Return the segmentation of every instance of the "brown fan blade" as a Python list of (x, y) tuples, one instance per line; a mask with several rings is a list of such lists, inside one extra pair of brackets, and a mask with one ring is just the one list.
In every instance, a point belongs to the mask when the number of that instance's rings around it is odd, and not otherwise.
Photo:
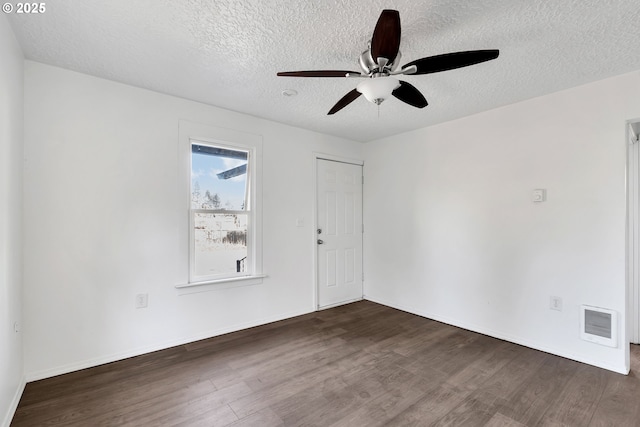
[(393, 91), (392, 94), (394, 96), (398, 99), (410, 105), (418, 108), (422, 108), (427, 107), (428, 103), (424, 96), (412, 85), (404, 81), (400, 81), (400, 86)]
[(411, 62), (401, 67), (405, 69), (413, 65), (417, 68), (416, 72), (410, 74), (415, 75), (434, 73), (468, 66), (494, 59), (499, 56), (499, 50), (478, 50), (474, 51), (467, 51), (450, 53), (423, 58)]
[(393, 62), (398, 54), (401, 36), (401, 28), (399, 11), (386, 9), (382, 11), (375, 27), (371, 43), (371, 54), (373, 59), (377, 63), (379, 57), (387, 58), (389, 63)]
[(332, 70), (316, 70), (314, 71), (301, 71), (279, 72), (278, 71), (277, 76), (300, 77), (345, 77), (349, 74), (354, 75), (360, 75), (360, 72), (354, 71)]
[(362, 94), (356, 90), (358, 89), (354, 89), (348, 93), (335, 104), (328, 113), (328, 115), (332, 115), (348, 105), (360, 96)]

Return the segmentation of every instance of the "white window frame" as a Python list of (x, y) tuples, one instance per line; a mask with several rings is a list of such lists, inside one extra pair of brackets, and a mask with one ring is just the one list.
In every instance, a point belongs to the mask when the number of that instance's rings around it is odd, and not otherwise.
[[(176, 288), (207, 287), (218, 290), (222, 287), (251, 285), (261, 283), (264, 276), (262, 269), (262, 188), (261, 182), (262, 136), (185, 121), (180, 121), (180, 158), (184, 179), (185, 204), (188, 211), (188, 219), (183, 239), (188, 247), (187, 254), (187, 282), (176, 285)], [(249, 194), (247, 198), (248, 210), (244, 211), (228, 211), (201, 209), (191, 209), (191, 177), (192, 167), (191, 162), (192, 144), (200, 144), (248, 152), (248, 164), (247, 185)], [(247, 247), (247, 261), (244, 272), (225, 275), (195, 276), (194, 217), (196, 212), (217, 213), (237, 213), (248, 214)]]
[[(190, 139), (191, 146), (196, 145), (226, 149), (238, 152), (243, 152), (247, 154), (247, 164), (245, 196), (245, 210), (236, 210), (214, 209), (196, 208), (190, 207), (189, 224), (190, 237), (189, 241), (190, 259), (189, 283), (194, 283), (214, 281), (238, 278), (246, 276), (251, 276), (255, 270), (254, 265), (253, 237), (254, 221), (253, 208), (254, 202), (252, 181), (254, 165), (252, 150), (242, 149), (234, 145), (226, 144), (215, 144), (194, 139)], [(195, 251), (195, 218), (197, 214), (230, 215), (247, 215), (247, 235), (246, 239), (247, 253), (244, 272), (233, 272), (224, 274), (196, 275)], [(193, 171), (192, 163), (189, 168)], [(190, 188), (191, 194), (194, 188)]]

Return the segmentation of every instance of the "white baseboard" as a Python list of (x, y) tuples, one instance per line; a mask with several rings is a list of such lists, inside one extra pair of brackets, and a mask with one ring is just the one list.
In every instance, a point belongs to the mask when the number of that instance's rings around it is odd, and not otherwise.
[(24, 374), (19, 385), (9, 408), (1, 425), (3, 427), (9, 427), (14, 416), (23, 393), (26, 385), (26, 379)]
[(569, 352), (561, 348), (553, 348), (531, 340), (499, 331), (493, 330), (473, 324), (442, 316), (433, 314), (420, 309), (374, 297), (366, 296), (363, 299), (407, 312), (423, 317), (447, 324), (496, 338), (555, 355), (587, 364), (608, 370), (625, 375), (629, 374), (629, 368), (625, 366), (610, 365), (598, 360), (594, 360)]
[(254, 327), (302, 315), (313, 312), (315, 310), (302, 310), (280, 315), (272, 316), (223, 328), (205, 332), (191, 336), (137, 348), (118, 353), (71, 363), (69, 364), (39, 371), (29, 372), (26, 375), (26, 382), (30, 382), (76, 371), (105, 364), (148, 353), (213, 337)]

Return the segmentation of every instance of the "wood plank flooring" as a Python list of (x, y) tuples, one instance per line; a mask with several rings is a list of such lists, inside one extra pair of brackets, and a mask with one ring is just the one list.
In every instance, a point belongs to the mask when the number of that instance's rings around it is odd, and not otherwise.
[(625, 376), (426, 319), (370, 302), (363, 301), (315, 313), (27, 384), (12, 424), (17, 426), (384, 426), (640, 426), (640, 349), (632, 345), (632, 373)]

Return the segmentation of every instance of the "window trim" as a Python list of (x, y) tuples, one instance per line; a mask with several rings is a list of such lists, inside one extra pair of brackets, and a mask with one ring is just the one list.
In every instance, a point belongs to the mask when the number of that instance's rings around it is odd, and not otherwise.
[[(183, 243), (186, 248), (185, 277), (186, 281), (174, 286), (178, 289), (207, 285), (211, 285), (212, 289), (218, 289), (220, 284), (228, 284), (225, 288), (232, 286), (243, 286), (260, 283), (265, 276), (262, 269), (262, 136), (238, 131), (185, 121), (180, 121), (180, 158), (183, 181), (184, 202), (187, 209), (187, 215), (186, 228), (180, 226)], [(195, 276), (195, 263), (193, 247), (193, 212), (202, 209), (191, 209), (191, 152), (193, 143), (197, 143), (248, 152), (249, 173), (247, 177), (247, 185), (249, 193), (249, 210), (241, 212), (249, 215), (250, 230), (248, 230), (247, 241), (248, 254), (251, 261), (246, 273), (239, 275), (212, 277)], [(233, 213), (232, 211), (218, 213)]]

